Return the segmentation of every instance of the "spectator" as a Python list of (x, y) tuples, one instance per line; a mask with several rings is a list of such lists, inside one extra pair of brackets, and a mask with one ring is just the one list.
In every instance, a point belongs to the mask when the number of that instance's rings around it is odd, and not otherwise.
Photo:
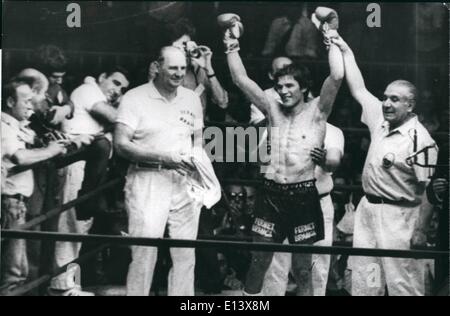
[(64, 77), (66, 73), (67, 61), (63, 52), (59, 47), (52, 45), (43, 45), (38, 48), (34, 56), (35, 65), (34, 66), (46, 76), (49, 82), (49, 86), (46, 92), (46, 103), (40, 112), (40, 119), (44, 121), (44, 123), (53, 127), (60, 127), (60, 125), (65, 119), (69, 119), (73, 116), (74, 106), (70, 100), (67, 93), (62, 87)]
[[(63, 196), (63, 204), (73, 200), (78, 197), (93, 190), (105, 181), (108, 162), (112, 147), (111, 141), (112, 137), (107, 131), (115, 120), (117, 109), (112, 106), (122, 94), (129, 84), (127, 77), (129, 73), (121, 67), (115, 66), (100, 74), (97, 80), (92, 77), (86, 77), (83, 84), (74, 90), (70, 97), (75, 107), (73, 119), (62, 122), (62, 130), (73, 137), (77, 135), (89, 135), (95, 138), (92, 144), (81, 154), (84, 161), (79, 161), (68, 166)], [(92, 217), (98, 212), (105, 211), (106, 205), (104, 198), (100, 195), (76, 206), (76, 211), (72, 209), (60, 215), (58, 231), (72, 233), (100, 232), (102, 228), (102, 222), (94, 220), (94, 226), (92, 226)], [(55, 253), (56, 265), (60, 267), (77, 258), (80, 250), (80, 243), (64, 242), (57, 242)], [(51, 293), (65, 295), (84, 295), (73, 288), (61, 287)], [(69, 276), (61, 275), (62, 281)]]
[[(176, 22), (168, 26), (169, 32), (168, 44), (178, 47), (186, 54), (188, 61), (188, 66), (184, 80), (183, 87), (187, 88), (196, 92), (200, 97), (202, 104), (204, 116), (207, 114), (207, 108), (211, 102), (224, 110), (228, 104), (228, 95), (219, 82), (211, 61), (213, 53), (208, 46), (198, 46), (193, 40), (196, 31), (191, 22), (187, 19), (181, 19)], [(155, 62), (150, 64), (149, 73), (149, 79), (152, 80), (156, 73)]]
[[(3, 89), (2, 110), (2, 165), (9, 169), (15, 165), (25, 166), (66, 153), (64, 145), (58, 142), (50, 142), (47, 147), (39, 149), (26, 149), (34, 144), (35, 134), (26, 124), (33, 110), (33, 93), (32, 89), (34, 82), (28, 78), (17, 77), (9, 81)], [(2, 196), (2, 228), (12, 228), (25, 223), (27, 210), (26, 203), (33, 191), (34, 183), (32, 169), (7, 177)], [(1, 275), (2, 290), (8, 290), (19, 285), (28, 279), (28, 263), (25, 240), (12, 239), (5, 242), (5, 246), (2, 250)]]

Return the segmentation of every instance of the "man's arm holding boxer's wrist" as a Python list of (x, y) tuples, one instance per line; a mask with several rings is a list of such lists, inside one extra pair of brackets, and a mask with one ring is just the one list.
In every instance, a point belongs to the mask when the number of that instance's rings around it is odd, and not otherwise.
[(340, 49), (342, 53), (344, 63), (345, 73), (346, 78), (349, 89), (353, 97), (363, 106), (366, 104), (371, 104), (374, 102), (379, 103), (379, 100), (367, 90), (362, 74), (358, 66), (354, 55), (351, 49), (345, 41), (340, 37), (338, 38), (333, 38), (332, 43), (336, 44)]
[(267, 113), (270, 105), (264, 92), (254, 81), (249, 78), (246, 71), (241, 58), (238, 52), (231, 52), (227, 54), (227, 60), (233, 82), (249, 99), (252, 103), (260, 109), (263, 113)]
[(344, 75), (344, 65), (341, 50), (335, 45), (331, 44), (329, 50), (328, 57), (330, 68), (330, 74), (325, 81), (322, 87), (318, 104), (319, 110), (323, 113), (328, 117), (331, 112), (335, 99), (341, 85)]
[(137, 145), (131, 141), (133, 136), (134, 132), (131, 128), (126, 125), (122, 123), (116, 123), (114, 133), (114, 147), (118, 154), (124, 158), (133, 162), (156, 163), (173, 163), (173, 159), (169, 153), (156, 153), (152, 150), (149, 150)]

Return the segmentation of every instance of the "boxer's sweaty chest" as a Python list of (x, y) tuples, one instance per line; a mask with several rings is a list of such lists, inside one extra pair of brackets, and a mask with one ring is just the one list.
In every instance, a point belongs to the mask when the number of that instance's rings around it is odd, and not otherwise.
[(275, 179), (279, 182), (291, 182), (312, 179), (315, 165), (311, 159), (310, 152), (315, 147), (322, 147), (324, 139), (326, 126), (326, 121), (320, 119), (316, 104), (306, 104), (303, 110), (295, 115), (283, 112), (280, 108), (280, 106), (274, 107), (270, 114), (271, 128), (271, 159), (275, 174)]

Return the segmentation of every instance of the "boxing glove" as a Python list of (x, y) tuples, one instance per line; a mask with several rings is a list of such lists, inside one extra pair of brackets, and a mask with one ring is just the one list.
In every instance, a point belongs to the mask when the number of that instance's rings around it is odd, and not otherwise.
[(335, 10), (325, 7), (317, 7), (311, 18), (312, 21), (318, 29), (322, 32), (327, 32), (330, 30), (337, 30), (339, 26), (339, 21), (337, 12)]
[(231, 13), (225, 13), (227, 14), (222, 14), (217, 17), (217, 21), (219, 26), (225, 31), (223, 40), (225, 47), (225, 53), (227, 54), (239, 51), (240, 48), (238, 38), (242, 37), (243, 31), (243, 25), (240, 21), (240, 17), (238, 15)]

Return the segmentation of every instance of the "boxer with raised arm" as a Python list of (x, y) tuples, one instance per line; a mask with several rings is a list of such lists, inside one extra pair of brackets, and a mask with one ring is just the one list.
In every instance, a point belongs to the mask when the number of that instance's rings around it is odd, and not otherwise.
[[(239, 38), (242, 31), (242, 25), (238, 16), (233, 14), (226, 14), (218, 17), (219, 24), (225, 28), (224, 43), (226, 48), (227, 60), (233, 81), (260, 110), (266, 115), (271, 133), (271, 163), (265, 175), (263, 188), (257, 203), (255, 221), (252, 229), (255, 241), (268, 242), (281, 242), (287, 237), (290, 243), (312, 243), (324, 238), (323, 217), (319, 197), (315, 184), (314, 174), (315, 164), (310, 154), (313, 148), (323, 146), (327, 120), (344, 75), (342, 55), (336, 45), (330, 44), (328, 56), (330, 67), (330, 74), (323, 84), (319, 97), (306, 103), (304, 94), (308, 89), (309, 81), (307, 69), (293, 65), (285, 68), (275, 75), (275, 88), (281, 99), (281, 103), (268, 96), (247, 74), (239, 54)], [(245, 285), (244, 294), (256, 295), (261, 292), (264, 276), (272, 260), (273, 252), (253, 252), (252, 261)], [(324, 34), (328, 36), (337, 33), (333, 30)]]

